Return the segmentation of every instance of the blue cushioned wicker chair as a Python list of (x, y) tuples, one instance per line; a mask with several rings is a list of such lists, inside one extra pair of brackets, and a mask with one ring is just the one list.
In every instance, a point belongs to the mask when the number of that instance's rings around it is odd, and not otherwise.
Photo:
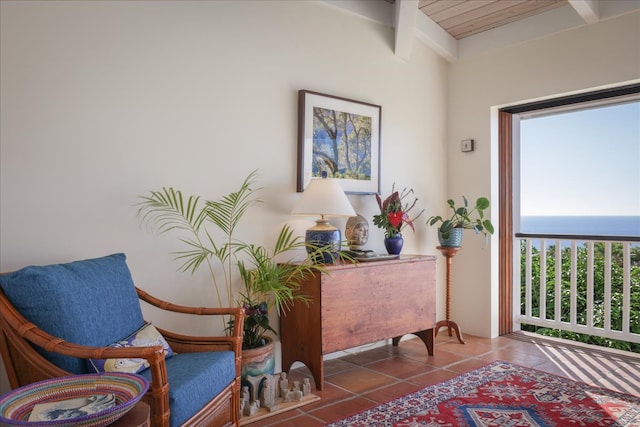
[[(90, 360), (119, 359), (146, 359), (150, 367), (138, 373), (150, 380), (150, 388), (144, 399), (151, 407), (152, 426), (215, 426), (238, 425), (241, 352), (244, 311), (240, 308), (200, 308), (175, 305), (158, 299), (135, 287), (123, 254), (114, 255), (64, 264), (25, 268), (15, 272), (0, 275), (0, 349), (11, 387), (15, 388), (48, 378), (92, 372)], [(175, 354), (166, 359), (164, 346), (116, 348), (110, 345), (129, 337), (145, 325), (139, 300), (168, 311), (198, 315), (233, 316), (235, 329), (231, 336), (209, 337), (192, 337), (173, 333), (155, 326)]]

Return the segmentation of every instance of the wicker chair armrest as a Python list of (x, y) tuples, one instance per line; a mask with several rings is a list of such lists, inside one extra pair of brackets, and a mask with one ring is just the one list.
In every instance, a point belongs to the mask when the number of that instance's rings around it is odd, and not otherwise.
[(136, 291), (140, 299), (154, 306), (167, 311), (190, 314), (201, 315), (229, 315), (237, 317), (244, 317), (244, 309), (241, 307), (197, 307), (174, 304), (157, 298), (142, 290), (136, 287)]
[(230, 316), (234, 316), (234, 328), (228, 336), (192, 337), (178, 334), (165, 330), (161, 330), (162, 335), (178, 341), (184, 340), (207, 341), (214, 343), (232, 342), (235, 343), (237, 338), (242, 339), (244, 326), (245, 314), (244, 308), (240, 307), (195, 307), (175, 304), (159, 299), (136, 287), (136, 291), (140, 299), (151, 305), (166, 311), (195, 315)]
[(175, 352), (180, 353), (210, 351), (224, 351), (228, 350), (236, 352), (240, 351), (242, 344), (242, 336), (237, 337), (229, 336), (188, 336), (157, 328)]

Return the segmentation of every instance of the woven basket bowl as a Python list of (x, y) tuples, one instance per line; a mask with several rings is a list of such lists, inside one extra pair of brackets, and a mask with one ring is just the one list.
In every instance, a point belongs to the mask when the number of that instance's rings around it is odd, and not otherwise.
[[(96, 427), (106, 426), (114, 422), (123, 416), (138, 402), (148, 389), (150, 383), (144, 378), (135, 374), (114, 373), (86, 374), (55, 378), (34, 383), (14, 390), (0, 397), (0, 425), (37, 427), (41, 426)], [(88, 415), (67, 419), (62, 419), (46, 421), (27, 421), (35, 404), (49, 403), (95, 395), (106, 395), (113, 394), (117, 404), (110, 408)]]

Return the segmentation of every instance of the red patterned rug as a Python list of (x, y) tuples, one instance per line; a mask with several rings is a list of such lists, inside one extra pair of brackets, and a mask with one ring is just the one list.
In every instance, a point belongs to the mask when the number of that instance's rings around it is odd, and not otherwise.
[(332, 427), (413, 426), (446, 427), (519, 427), (616, 426), (640, 427), (640, 398), (630, 395), (591, 386), (540, 371), (499, 361), (466, 373), (447, 381), (429, 387), (333, 423), (326, 425)]

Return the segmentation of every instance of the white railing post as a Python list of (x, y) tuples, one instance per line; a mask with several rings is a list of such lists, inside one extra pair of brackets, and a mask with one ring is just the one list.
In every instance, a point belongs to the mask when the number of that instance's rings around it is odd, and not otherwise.
[(587, 323), (586, 327), (590, 329), (594, 327), (594, 262), (594, 242), (590, 241), (587, 245), (587, 290)]
[(611, 242), (605, 242), (604, 270), (604, 279), (605, 277), (604, 286), (604, 331), (611, 331)]
[(571, 283), (570, 292), (571, 296), (570, 311), (570, 324), (577, 324), (577, 242), (572, 240), (571, 245)]
[[(526, 300), (526, 307), (525, 311), (527, 318), (532, 316), (532, 258), (532, 244), (529, 239), (526, 243), (526, 292), (525, 296)], [(520, 295), (522, 293), (520, 291), (516, 294)]]
[(546, 240), (541, 240), (540, 254), (540, 258), (539, 262), (540, 266), (540, 303), (539, 307), (540, 319), (546, 320), (546, 270), (547, 272), (546, 263)]
[(561, 322), (562, 312), (562, 247), (560, 240), (555, 240), (555, 284), (554, 289), (555, 293), (554, 304), (554, 319), (558, 326)]
[[(625, 333), (630, 333), (630, 318), (631, 306), (630, 302), (631, 298), (631, 245), (628, 243), (624, 243), (623, 246), (623, 305), (622, 331)], [(635, 292), (638, 292), (637, 288)]]

